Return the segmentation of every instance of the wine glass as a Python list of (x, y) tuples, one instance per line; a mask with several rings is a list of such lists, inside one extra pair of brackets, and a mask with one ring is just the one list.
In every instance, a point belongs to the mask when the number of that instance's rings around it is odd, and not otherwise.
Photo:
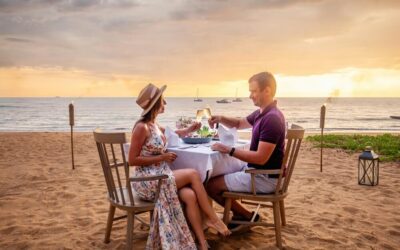
[(203, 118), (204, 110), (197, 110), (196, 119), (197, 122), (201, 122), (202, 118)]
[(204, 114), (207, 119), (210, 119), (211, 117), (211, 112), (210, 108), (205, 108), (203, 111)]

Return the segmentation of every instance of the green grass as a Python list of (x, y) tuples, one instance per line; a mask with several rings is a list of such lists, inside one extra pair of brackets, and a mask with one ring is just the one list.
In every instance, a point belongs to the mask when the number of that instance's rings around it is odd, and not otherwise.
[[(396, 135), (386, 134), (374, 136), (362, 135), (357, 134), (351, 135), (342, 135), (328, 134), (323, 137), (324, 140), (323, 145), (324, 148), (338, 148), (343, 149), (350, 152), (362, 152), (366, 146), (371, 146), (375, 153), (379, 155), (381, 161), (400, 161), (400, 135)], [(320, 147), (320, 135), (316, 135), (314, 136), (308, 136), (307, 140), (313, 143), (315, 147)]]

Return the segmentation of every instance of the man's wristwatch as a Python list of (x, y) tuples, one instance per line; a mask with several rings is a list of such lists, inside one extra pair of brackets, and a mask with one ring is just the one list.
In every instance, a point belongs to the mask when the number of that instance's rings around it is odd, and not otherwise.
[(235, 147), (232, 147), (229, 153), (230, 156), (233, 156), (233, 154), (235, 151)]

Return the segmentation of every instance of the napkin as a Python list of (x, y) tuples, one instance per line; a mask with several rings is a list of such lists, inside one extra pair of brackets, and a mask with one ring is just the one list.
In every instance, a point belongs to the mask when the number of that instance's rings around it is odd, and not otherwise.
[(179, 137), (170, 127), (166, 126), (165, 130), (165, 134), (167, 141), (167, 147), (175, 147), (179, 146)]
[(232, 128), (228, 129), (221, 125), (218, 128), (218, 134), (220, 142), (225, 145), (230, 146), (234, 146), (238, 139), (237, 132), (236, 128)]

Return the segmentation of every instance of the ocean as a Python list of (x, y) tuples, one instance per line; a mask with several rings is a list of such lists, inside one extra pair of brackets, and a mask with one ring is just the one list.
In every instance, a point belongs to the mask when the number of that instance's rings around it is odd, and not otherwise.
[[(140, 116), (141, 111), (135, 102), (135, 98), (55, 98), (0, 98), (0, 131), (70, 131), (68, 106), (73, 100), (75, 111), (75, 122), (74, 131), (91, 131), (98, 127), (105, 130), (131, 131), (133, 125)], [(327, 102), (325, 127), (325, 131), (332, 132), (358, 132), (362, 131), (379, 132), (400, 132), (400, 120), (390, 118), (390, 116), (400, 116), (400, 98), (334, 98), (330, 99), (322, 98), (277, 98), (278, 105), (283, 112), (289, 124), (295, 123), (305, 128), (307, 132), (319, 132), (320, 106)], [(175, 122), (181, 117), (195, 117), (197, 109), (211, 108), (211, 113), (237, 117), (244, 117), (257, 109), (249, 98), (242, 98), (243, 102), (233, 102), (224, 104), (216, 103), (219, 98), (203, 98), (203, 102), (194, 102), (192, 98), (167, 98), (166, 112), (158, 117), (158, 121), (161, 125), (175, 127)], [(201, 122), (206, 125), (205, 117)]]

